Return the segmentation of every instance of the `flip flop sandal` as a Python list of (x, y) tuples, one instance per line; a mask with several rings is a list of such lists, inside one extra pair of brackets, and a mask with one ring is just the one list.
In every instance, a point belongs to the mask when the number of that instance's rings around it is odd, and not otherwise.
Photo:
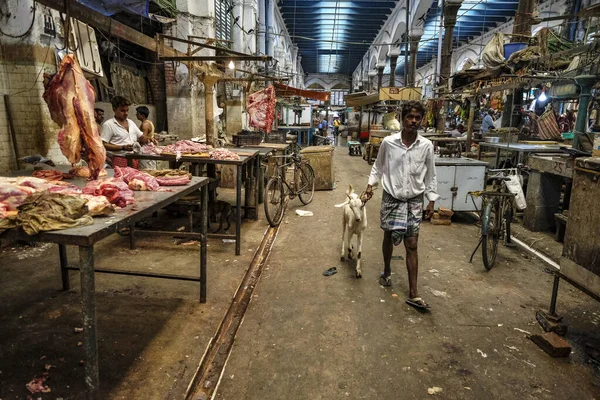
[(379, 279), (379, 283), (380, 285), (385, 287), (389, 287), (392, 285), (390, 276), (386, 277), (382, 273)]
[(423, 299), (419, 297), (414, 297), (416, 298), (406, 299), (406, 303), (410, 305), (419, 309), (428, 309), (432, 307), (426, 303)]
[(324, 277), (325, 276), (329, 276), (333, 275), (337, 273), (337, 269), (336, 267), (332, 267), (323, 272)]

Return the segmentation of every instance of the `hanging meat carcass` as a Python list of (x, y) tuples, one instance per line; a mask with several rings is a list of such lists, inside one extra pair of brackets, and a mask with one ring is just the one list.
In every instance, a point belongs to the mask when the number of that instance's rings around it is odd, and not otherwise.
[(250, 118), (249, 125), (263, 130), (267, 133), (271, 132), (274, 116), (276, 102), (275, 91), (272, 85), (270, 85), (266, 88), (256, 92), (248, 96), (247, 108)]
[(52, 76), (46, 85), (43, 97), (48, 105), (52, 118), (61, 128), (58, 137), (58, 141), (62, 152), (72, 165), (78, 163), (83, 156), (86, 160), (90, 169), (90, 179), (96, 179), (104, 165), (106, 154), (94, 116), (95, 91), (89, 82), (84, 76), (83, 72), (78, 63), (72, 55), (66, 55), (61, 62), (58, 72)]

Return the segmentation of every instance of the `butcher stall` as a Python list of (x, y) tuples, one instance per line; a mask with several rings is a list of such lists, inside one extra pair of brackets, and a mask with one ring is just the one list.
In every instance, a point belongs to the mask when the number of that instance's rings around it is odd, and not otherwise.
[[(0, 178), (0, 201), (8, 210), (0, 211), (0, 240), (21, 240), (29, 242), (58, 244), (63, 291), (71, 289), (69, 271), (79, 271), (81, 287), (85, 360), (85, 381), (89, 398), (97, 398), (99, 383), (98, 351), (95, 294), (95, 273), (101, 273), (148, 277), (198, 282), (200, 302), (206, 302), (206, 284), (207, 248), (206, 237), (207, 215), (207, 178), (194, 177), (182, 186), (171, 186), (166, 190), (130, 191), (120, 178), (107, 177), (96, 181), (88, 181), (84, 178), (73, 178), (67, 183), (61, 183), (63, 173), (55, 170), (36, 174), (57, 177), (61, 174), (61, 180), (49, 181), (45, 179), (26, 176)], [(95, 268), (94, 245), (124, 228), (131, 228), (130, 238), (133, 244), (134, 237), (133, 230), (135, 223), (185, 196), (200, 191), (201, 229), (199, 233), (155, 231), (147, 233), (172, 236), (176, 235), (193, 238), (200, 241), (199, 264), (198, 276), (177, 276), (172, 274), (118, 269)], [(67, 257), (67, 246), (79, 247), (79, 261), (70, 267)], [(17, 210), (13, 210), (16, 202), (20, 203)]]

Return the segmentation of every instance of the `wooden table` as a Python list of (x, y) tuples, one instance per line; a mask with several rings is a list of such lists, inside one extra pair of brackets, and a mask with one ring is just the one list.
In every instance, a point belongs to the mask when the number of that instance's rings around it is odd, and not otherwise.
[[(80, 275), (85, 352), (86, 356), (85, 371), (85, 382), (88, 399), (97, 399), (99, 391), (99, 373), (95, 295), (95, 273), (107, 273), (200, 282), (200, 303), (206, 302), (206, 275), (207, 253), (206, 233), (208, 178), (194, 177), (188, 185), (170, 187), (171, 192), (140, 191), (134, 192), (135, 203), (117, 211), (109, 217), (95, 217), (93, 225), (54, 231), (42, 232), (36, 235), (28, 235), (19, 229), (10, 229), (2, 234), (18, 240), (58, 244), (63, 291), (70, 289), (69, 270), (78, 270)], [(201, 210), (202, 228), (200, 233), (195, 233), (194, 237), (200, 240), (200, 256), (199, 277), (95, 268), (94, 261), (94, 244), (117, 232), (122, 228), (132, 226), (137, 222), (183, 197), (199, 190), (201, 191)], [(79, 246), (79, 265), (75, 267), (68, 267), (66, 245)], [(79, 186), (85, 186), (86, 180), (77, 177), (73, 182)], [(181, 232), (161, 232), (161, 234), (176, 235), (186, 234)]]
[[(258, 172), (260, 165), (259, 150), (250, 150), (241, 155), (239, 160), (217, 160), (209, 158), (190, 155), (184, 155), (178, 160), (174, 154), (149, 155), (151, 154), (128, 154), (125, 156), (130, 164), (133, 159), (161, 160), (169, 162), (170, 168), (176, 168), (181, 164), (185, 162), (193, 164), (216, 165), (232, 165), (236, 167), (237, 176), (236, 179), (236, 231), (235, 235), (225, 234), (208, 234), (208, 238), (229, 239), (235, 239), (235, 254), (239, 256), (241, 241), (242, 203), (242, 179), (244, 167), (249, 167), (249, 177), (251, 178), (246, 180), (245, 185), (244, 208), (247, 214), (248, 210), (254, 210), (254, 219), (258, 221)], [(253, 205), (248, 204), (253, 200)]]

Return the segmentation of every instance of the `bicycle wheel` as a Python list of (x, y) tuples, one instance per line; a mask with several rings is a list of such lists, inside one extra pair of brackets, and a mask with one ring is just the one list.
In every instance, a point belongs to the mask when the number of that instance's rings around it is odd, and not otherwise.
[(482, 217), (482, 256), (485, 268), (490, 271), (494, 265), (498, 249), (499, 235), (498, 230), (501, 226), (502, 217), (500, 213), (500, 204), (495, 198), (487, 204)]
[(313, 200), (315, 184), (314, 179), (314, 171), (309, 164), (301, 164), (300, 168), (299, 177), (299, 191), (298, 195), (300, 199), (303, 204), (307, 205)]
[(266, 217), (272, 227), (278, 226), (283, 218), (285, 207), (283, 184), (278, 178), (271, 178), (265, 188), (265, 194), (263, 203)]

